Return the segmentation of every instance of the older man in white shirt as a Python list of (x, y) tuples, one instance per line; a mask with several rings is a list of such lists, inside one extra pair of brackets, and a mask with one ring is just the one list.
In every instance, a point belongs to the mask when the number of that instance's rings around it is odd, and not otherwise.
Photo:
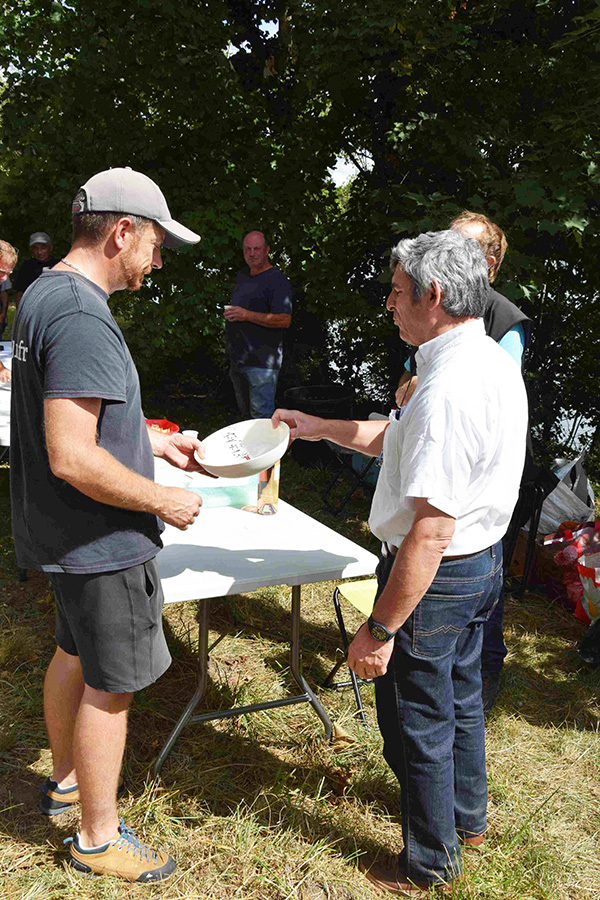
[(384, 739), (384, 756), (400, 782), (404, 847), (398, 859), (360, 863), (367, 877), (382, 890), (408, 897), (461, 876), (461, 843), (480, 845), (486, 828), (487, 793), (480, 663), (483, 625), (497, 601), (502, 575), (502, 539), (517, 499), (525, 450), (527, 403), (521, 372), (511, 359), (485, 332), (482, 319), (488, 286), (487, 264), (478, 242), (455, 231), (443, 231), (400, 242), (392, 252), (392, 290), (387, 302), (402, 339), (417, 347), (418, 388), (400, 416), (385, 423), (324, 420), (295, 411), (277, 410), (272, 421), (288, 421), (294, 438), (331, 440), (344, 446), (377, 456), (383, 448), (383, 462), (368, 524), (382, 543), (382, 557), (378, 569), (379, 590), (372, 615), (356, 636), (349, 650), (349, 664), (360, 677), (375, 678), (379, 727)]

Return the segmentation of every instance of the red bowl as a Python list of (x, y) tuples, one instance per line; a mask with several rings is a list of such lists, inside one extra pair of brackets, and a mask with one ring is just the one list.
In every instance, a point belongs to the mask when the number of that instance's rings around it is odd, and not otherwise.
[(179, 426), (165, 419), (146, 419), (146, 424), (153, 429), (164, 433), (173, 434), (179, 431)]

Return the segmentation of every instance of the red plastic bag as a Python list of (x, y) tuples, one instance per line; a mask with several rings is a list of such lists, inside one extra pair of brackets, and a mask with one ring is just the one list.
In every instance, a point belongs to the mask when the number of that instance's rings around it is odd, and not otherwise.
[[(578, 561), (581, 557), (600, 551), (600, 522), (591, 523), (583, 527), (577, 528), (578, 523), (563, 522), (556, 533), (547, 536), (544, 540), (544, 545), (555, 545), (558, 549), (554, 556), (555, 563), (563, 568), (562, 580), (565, 590), (568, 606), (576, 617), (588, 625), (591, 621), (588, 604), (585, 597)], [(573, 531), (573, 525), (578, 529)]]

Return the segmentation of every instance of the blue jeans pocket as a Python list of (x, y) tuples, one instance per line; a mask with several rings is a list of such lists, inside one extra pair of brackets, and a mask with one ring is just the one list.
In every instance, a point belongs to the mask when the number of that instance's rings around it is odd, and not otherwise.
[(415, 655), (424, 658), (436, 659), (445, 656), (453, 650), (461, 632), (472, 620), (486, 591), (481, 590), (475, 593), (459, 595), (427, 593), (420, 602), (413, 613), (412, 650)]

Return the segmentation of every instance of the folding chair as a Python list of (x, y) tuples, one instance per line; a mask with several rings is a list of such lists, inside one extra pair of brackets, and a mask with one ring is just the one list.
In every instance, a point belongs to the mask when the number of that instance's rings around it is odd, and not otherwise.
[(522, 480), (518, 499), (506, 534), (503, 540), (504, 568), (503, 575), (507, 579), (519, 532), (525, 523), (529, 520), (529, 530), (523, 572), (514, 595), (518, 600), (522, 599), (528, 584), (535, 551), (537, 534), (543, 505), (546, 498), (556, 486), (559, 480), (555, 474), (546, 468), (534, 465), (532, 460), (527, 459), (524, 475)]
[[(334, 515), (339, 515), (344, 509), (357, 489), (362, 486), (371, 496), (374, 492), (379, 472), (380, 462), (378, 457), (371, 457), (341, 446), (326, 440), (325, 444), (338, 460), (339, 466), (334, 475), (322, 492), (322, 496), (326, 509)], [(350, 478), (350, 487), (337, 504), (330, 502), (330, 496), (333, 490), (344, 474)], [(369, 416), (369, 420), (387, 420), (389, 417), (373, 411)], [(369, 478), (370, 473), (374, 477)]]
[[(348, 602), (366, 618), (372, 613), (377, 587), (377, 579), (369, 579), (361, 581), (346, 583), (335, 588), (333, 596), (333, 602), (341, 637), (344, 653), (347, 654), (349, 642), (343, 618), (340, 602), (341, 597)], [(333, 682), (333, 679), (342, 665), (347, 661), (345, 657), (337, 661), (323, 684), (324, 688), (338, 689), (352, 686), (360, 718), (365, 727), (369, 728), (365, 715), (358, 684), (359, 680), (353, 671), (349, 669), (350, 681)], [(366, 683), (372, 683), (372, 679), (359, 679)]]
[[(339, 462), (339, 466), (334, 476), (325, 487), (322, 493), (323, 502), (328, 511), (335, 515), (339, 515), (345, 508), (356, 490), (362, 486), (372, 495), (374, 488), (366, 479), (369, 472), (378, 461), (376, 457), (368, 457), (360, 455), (364, 460), (364, 467), (358, 472), (353, 464), (356, 451), (338, 446), (326, 440), (327, 445)], [(330, 502), (330, 495), (338, 482), (344, 474), (348, 475), (351, 483), (349, 488), (337, 504)]]

